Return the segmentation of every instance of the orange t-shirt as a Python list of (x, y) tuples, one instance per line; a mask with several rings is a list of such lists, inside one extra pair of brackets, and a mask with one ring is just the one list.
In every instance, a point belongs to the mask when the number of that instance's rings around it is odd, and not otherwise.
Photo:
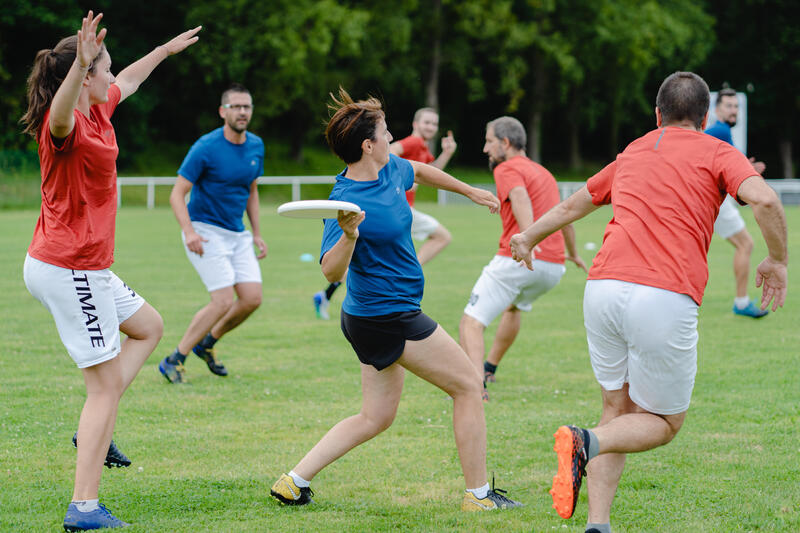
[(91, 106), (89, 117), (74, 109), (75, 124), (73, 129), (60, 145), (55, 144), (49, 129), (50, 109), (46, 112), (38, 136), (42, 183), (41, 187), (42, 201), (40, 214), (28, 252), (30, 256), (49, 264), (65, 268), (81, 270), (99, 270), (107, 268), (113, 263), (115, 217), (117, 208), (116, 161), (118, 150), (115, 134), (110, 118), (120, 100), (120, 89), (112, 83), (106, 103)]
[[(428, 164), (435, 160), (426, 143), (422, 138), (414, 135), (411, 135), (397, 142), (403, 147), (403, 152), (401, 156), (405, 159), (416, 161)], [(415, 191), (413, 188), (406, 191), (406, 195), (409, 205), (413, 206), (415, 199)]]
[[(550, 172), (542, 166), (524, 156), (516, 156), (497, 165), (493, 172), (497, 190), (497, 196), (501, 203), (500, 212), (503, 230), (499, 243), (498, 255), (511, 257), (510, 238), (520, 230), (509, 199), (509, 192), (516, 187), (523, 187), (527, 192), (531, 202), (534, 221), (538, 219), (554, 206), (560, 202), (560, 195), (556, 181)], [(563, 234), (558, 230), (538, 244), (539, 249), (535, 253), (535, 258), (544, 261), (563, 264), (565, 260)]]
[(700, 306), (708, 277), (707, 254), (713, 232), (714, 222), (726, 193), (736, 197), (739, 186), (746, 178), (759, 175), (744, 155), (732, 146), (705, 133), (676, 127), (667, 127), (652, 131), (634, 141), (610, 164), (586, 182), (594, 205), (612, 204), (614, 215), (605, 230), (602, 245), (589, 272), (588, 279), (614, 279), (646, 285), (688, 295)]

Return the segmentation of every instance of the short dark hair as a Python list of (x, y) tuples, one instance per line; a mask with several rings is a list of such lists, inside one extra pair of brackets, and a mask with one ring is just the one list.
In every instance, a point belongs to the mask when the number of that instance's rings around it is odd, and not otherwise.
[(691, 120), (696, 127), (700, 128), (709, 108), (710, 95), (708, 86), (704, 80), (695, 73), (678, 71), (668, 76), (662, 83), (657, 94), (656, 105), (660, 111), (664, 125), (685, 120)]
[(232, 83), (221, 95), (221, 105), (228, 103), (230, 93), (239, 93), (250, 94), (250, 91), (246, 87), (239, 83)]
[(735, 89), (727, 87), (718, 91), (715, 107), (720, 105), (722, 101), (723, 97), (733, 97), (738, 99), (737, 93)]
[(362, 144), (364, 140), (369, 139), (375, 141), (375, 132), (377, 123), (385, 117), (381, 101), (374, 97), (369, 97), (365, 100), (353, 101), (349, 94), (340, 85), (338, 98), (330, 93), (332, 103), (328, 104), (329, 110), (334, 112), (326, 127), (325, 133), (326, 141), (334, 153), (347, 164), (358, 162), (363, 156)]

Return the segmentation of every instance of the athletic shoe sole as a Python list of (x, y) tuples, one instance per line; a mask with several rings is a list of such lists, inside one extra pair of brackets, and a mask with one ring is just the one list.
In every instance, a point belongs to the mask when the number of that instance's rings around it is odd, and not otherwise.
[(561, 426), (554, 435), (555, 439), (554, 450), (557, 454), (558, 470), (553, 479), (553, 484), (550, 492), (553, 502), (553, 507), (562, 518), (567, 519), (573, 515), (580, 490), (582, 478), (585, 474), (585, 466), (587, 462), (583, 456), (583, 446), (581, 430), (577, 428), (573, 429), (567, 426)]

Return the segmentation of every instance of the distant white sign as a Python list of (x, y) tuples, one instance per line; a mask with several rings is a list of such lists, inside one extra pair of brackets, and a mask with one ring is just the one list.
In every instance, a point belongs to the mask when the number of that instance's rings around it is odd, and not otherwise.
[[(739, 105), (739, 109), (737, 123), (732, 129), (732, 136), (735, 147), (747, 155), (747, 120), (748, 116), (747, 109), (747, 95), (743, 92), (737, 92), (737, 96)], [(707, 125), (707, 129), (710, 127), (718, 120), (714, 111), (717, 99), (717, 90), (710, 92), (710, 106)]]

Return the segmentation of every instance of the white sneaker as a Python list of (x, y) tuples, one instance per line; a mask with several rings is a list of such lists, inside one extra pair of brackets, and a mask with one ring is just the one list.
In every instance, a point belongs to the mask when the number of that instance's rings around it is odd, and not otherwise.
[(330, 318), (328, 311), (329, 305), (329, 301), (326, 296), (324, 291), (321, 291), (314, 294), (313, 301), (317, 318), (325, 320), (329, 320)]

